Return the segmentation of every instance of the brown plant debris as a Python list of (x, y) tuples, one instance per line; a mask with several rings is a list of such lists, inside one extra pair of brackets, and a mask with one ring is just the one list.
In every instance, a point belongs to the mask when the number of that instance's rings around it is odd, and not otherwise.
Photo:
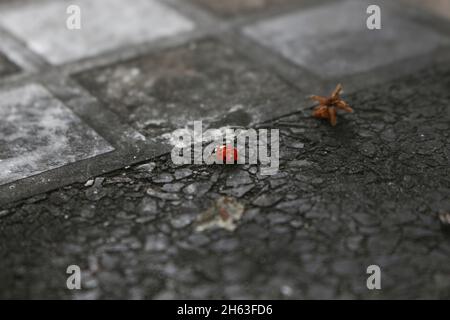
[(315, 107), (313, 114), (314, 117), (322, 119), (327, 119), (333, 127), (337, 122), (337, 109), (340, 109), (350, 113), (354, 111), (340, 96), (343, 89), (341, 84), (338, 84), (333, 92), (330, 97), (314, 96), (309, 97), (314, 101), (318, 102), (320, 104)]
[(237, 228), (236, 224), (242, 217), (244, 210), (244, 206), (235, 199), (231, 197), (219, 197), (213, 204), (213, 205), (204, 212), (197, 217), (196, 227), (196, 231), (199, 232), (214, 228), (221, 228), (225, 229), (229, 231), (233, 231)]

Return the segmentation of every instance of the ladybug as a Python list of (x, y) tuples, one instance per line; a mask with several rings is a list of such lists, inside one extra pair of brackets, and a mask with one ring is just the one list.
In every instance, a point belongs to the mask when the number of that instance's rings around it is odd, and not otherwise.
[(232, 163), (236, 164), (238, 159), (238, 155), (237, 148), (231, 145), (227, 144), (228, 145), (223, 145), (216, 148), (215, 151), (217, 158), (218, 161), (222, 161), (223, 164)]

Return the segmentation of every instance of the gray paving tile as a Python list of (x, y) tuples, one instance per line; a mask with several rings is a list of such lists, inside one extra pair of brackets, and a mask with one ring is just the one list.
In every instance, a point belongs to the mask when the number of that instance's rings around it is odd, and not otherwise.
[(190, 0), (208, 9), (214, 13), (221, 16), (226, 17), (244, 16), (245, 15), (257, 13), (266, 10), (285, 5), (292, 3), (297, 3), (304, 2), (304, 0), (225, 0)]
[(431, 11), (436, 14), (450, 19), (450, 0), (429, 0), (425, 1), (421, 0), (402, 0), (403, 2), (419, 6), (419, 7), (424, 8)]
[[(114, 49), (171, 36), (191, 30), (195, 27), (193, 22), (165, 5), (153, 0), (134, 0), (132, 6), (126, 0), (88, 0), (60, 1), (53, 0), (44, 2), (32, 3), (22, 6), (7, 9), (0, 13), (0, 24), (25, 42), (34, 51), (44, 57), (53, 64), (60, 64), (99, 54)], [(67, 30), (66, 25), (66, 9), (69, 4), (77, 4), (81, 7), (82, 30)]]
[(12, 74), (20, 70), (19, 69), (19, 68), (10, 61), (7, 57), (0, 53), (0, 77)]
[(113, 150), (113, 147), (88, 126), (62, 103), (51, 95), (43, 86), (36, 84), (30, 84), (24, 86), (0, 92), (0, 185), (41, 173), (71, 163), (105, 153)]
[(446, 41), (444, 37), (425, 27), (413, 22), (398, 14), (392, 12), (388, 6), (382, 5), (382, 30), (371, 31), (366, 28), (366, 16), (367, 2), (349, 0), (279, 17), (244, 28), (244, 33), (259, 43), (277, 52), (287, 59), (325, 78), (336, 77), (364, 72), (405, 59), (431, 52)]
[(270, 73), (226, 45), (214, 39), (203, 39), (203, 40), (150, 55), (124, 63), (93, 70), (73, 76), (94, 95), (98, 97), (123, 120), (149, 138), (184, 127), (194, 120), (201, 120), (214, 127), (229, 125), (237, 125), (246, 126), (300, 109), (298, 102), (304, 96)]

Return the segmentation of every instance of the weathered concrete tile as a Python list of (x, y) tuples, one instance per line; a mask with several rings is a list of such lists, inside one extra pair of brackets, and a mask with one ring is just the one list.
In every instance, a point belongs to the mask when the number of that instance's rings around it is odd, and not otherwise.
[(106, 67), (75, 75), (76, 79), (94, 95), (98, 97), (123, 120), (148, 137), (153, 137), (184, 127), (193, 120), (202, 120), (211, 126), (216, 128), (228, 125), (246, 126), (284, 114), (300, 108), (298, 102), (303, 96), (272, 74), (238, 53), (233, 49), (214, 39), (206, 39), (147, 56), (121, 64)]
[(450, 18), (450, 0), (429, 0), (425, 1), (421, 0), (401, 0), (406, 3), (410, 3), (427, 9), (435, 13), (436, 14), (443, 16), (447, 18)]
[[(183, 32), (192, 30), (195, 26), (192, 22), (169, 7), (154, 0), (135, 0), (131, 2), (123, 0), (90, 0), (58, 1), (54, 0), (45, 2), (32, 3), (16, 8), (8, 9), (0, 13), (0, 24), (25, 42), (30, 48), (44, 57), (53, 64), (60, 64), (99, 54), (110, 50), (174, 35)], [(68, 30), (66, 26), (66, 10), (69, 4), (79, 5), (81, 9), (81, 30)]]
[(291, 61), (325, 78), (347, 75), (363, 72), (408, 58), (430, 52), (444, 42), (444, 37), (399, 15), (390, 11), (388, 6), (382, 6), (382, 30), (368, 30), (366, 26), (367, 15), (366, 11), (368, 4), (364, 1), (355, 1), (349, 0), (279, 17), (244, 28), (244, 33), (261, 44), (272, 49)]
[(221, 16), (226, 17), (232, 17), (239, 16), (256, 13), (279, 6), (282, 6), (290, 3), (301, 2), (303, 0), (225, 0), (190, 0), (208, 9), (214, 13)]
[(21, 87), (0, 92), (0, 185), (24, 178), (74, 162), (112, 151), (113, 147), (89, 127), (85, 124), (60, 101), (55, 98), (43, 87), (37, 84), (30, 84)]
[(0, 53), (0, 77), (12, 74), (20, 70), (19, 69), (19, 68), (10, 61), (7, 57)]

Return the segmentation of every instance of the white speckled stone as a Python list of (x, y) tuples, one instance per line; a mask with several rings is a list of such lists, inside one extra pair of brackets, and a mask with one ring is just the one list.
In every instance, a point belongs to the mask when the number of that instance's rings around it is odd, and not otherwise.
[[(67, 1), (54, 0), (50, 1), (32, 3), (6, 10), (0, 13), (0, 24), (25, 42), (32, 50), (46, 58), (51, 64), (60, 64), (103, 53), (110, 50), (174, 35), (194, 29), (194, 25), (191, 21), (165, 5), (153, 0), (77, 0)], [(68, 16), (66, 9), (71, 4), (79, 5), (81, 9), (81, 30), (68, 30), (66, 26), (66, 20)]]
[(77, 161), (85, 159), (114, 150), (110, 145), (91, 128), (89, 127), (60, 101), (55, 98), (41, 85), (30, 84), (25, 86), (0, 92), (0, 185), (24, 178)]
[(382, 30), (367, 30), (366, 23), (368, 2), (351, 0), (342, 2), (336, 2), (323, 6), (278, 17), (249, 26), (244, 29), (245, 34), (261, 44), (280, 54), (285, 58), (325, 78), (334, 77), (364, 72), (404, 59), (427, 53), (436, 48), (445, 41), (444, 37), (425, 27), (415, 23), (398, 14), (391, 13), (387, 6), (381, 5), (382, 21)]

